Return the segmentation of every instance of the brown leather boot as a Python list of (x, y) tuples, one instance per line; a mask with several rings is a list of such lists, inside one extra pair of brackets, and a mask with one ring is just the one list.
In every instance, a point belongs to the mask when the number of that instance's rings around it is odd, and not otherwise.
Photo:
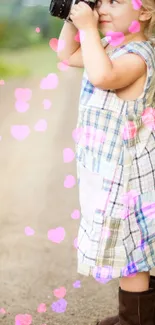
[(154, 288), (155, 290), (155, 276), (150, 276), (150, 283), (149, 288)]
[(119, 287), (119, 321), (114, 325), (154, 325), (155, 309), (155, 289), (149, 289), (148, 291), (140, 292), (130, 292), (123, 290)]
[[(119, 321), (119, 315), (115, 315), (115, 316), (105, 318), (105, 319), (101, 321), (97, 321), (96, 325), (117, 325)], [(155, 290), (155, 276), (150, 276), (150, 283), (149, 288), (154, 288)], [(155, 318), (153, 319), (155, 320)], [(154, 322), (155, 325), (155, 321)]]

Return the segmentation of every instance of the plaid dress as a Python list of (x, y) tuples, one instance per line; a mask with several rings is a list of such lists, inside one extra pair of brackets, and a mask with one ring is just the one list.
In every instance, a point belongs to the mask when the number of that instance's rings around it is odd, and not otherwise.
[[(112, 279), (132, 275), (137, 272), (148, 271), (155, 266), (155, 146), (155, 50), (150, 40), (129, 43), (113, 50), (108, 54), (111, 60), (127, 53), (134, 53), (142, 57), (147, 66), (147, 76), (143, 92), (136, 100), (123, 100), (116, 95), (115, 90), (104, 90), (94, 87), (89, 81), (85, 69), (83, 76), (79, 104), (79, 111), (76, 132), (76, 148), (77, 174), (79, 190), (79, 198), (81, 210), (81, 217), (78, 235), (77, 253), (78, 257), (78, 267), (77, 272), (87, 276), (91, 275), (98, 281), (104, 283)], [(108, 43), (102, 38), (103, 46)]]

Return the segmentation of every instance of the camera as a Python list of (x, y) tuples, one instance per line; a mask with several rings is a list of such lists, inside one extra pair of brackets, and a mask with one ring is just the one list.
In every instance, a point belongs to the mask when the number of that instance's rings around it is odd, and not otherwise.
[(72, 22), (71, 18), (69, 17), (72, 6), (79, 3), (81, 1), (82, 1), (88, 4), (92, 9), (93, 10), (97, 4), (98, 0), (87, 0), (89, 1), (83, 0), (51, 0), (49, 11), (51, 15), (67, 21)]

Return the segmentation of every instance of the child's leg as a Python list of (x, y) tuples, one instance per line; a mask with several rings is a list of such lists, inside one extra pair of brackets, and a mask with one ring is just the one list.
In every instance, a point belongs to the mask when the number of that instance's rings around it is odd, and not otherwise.
[(137, 273), (134, 277), (124, 277), (119, 280), (121, 289), (126, 291), (133, 292), (141, 292), (149, 290), (150, 272), (139, 272), (141, 273)]

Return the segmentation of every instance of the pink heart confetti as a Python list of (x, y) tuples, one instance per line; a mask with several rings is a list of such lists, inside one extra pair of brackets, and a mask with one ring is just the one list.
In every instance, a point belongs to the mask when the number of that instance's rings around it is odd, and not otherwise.
[[(106, 283), (110, 281), (110, 278), (108, 277), (109, 275), (109, 266), (107, 269), (106, 266), (104, 267), (94, 267), (93, 270), (93, 276), (97, 282), (106, 284)], [(112, 270), (111, 271), (112, 273)]]
[(142, 116), (142, 120), (143, 122), (149, 129), (154, 130), (155, 130), (155, 109), (151, 107), (148, 107), (143, 111)]
[(50, 46), (52, 50), (56, 51), (54, 52), (59, 52), (63, 50), (65, 46), (65, 41), (63, 40), (59, 40), (59, 42), (57, 38), (52, 38), (49, 43)]
[(57, 65), (58, 69), (61, 71), (67, 71), (69, 67), (68, 62), (68, 60), (64, 60), (66, 61), (59, 62)]
[(134, 207), (138, 199), (138, 192), (137, 194), (136, 190), (130, 190), (130, 191), (122, 195), (122, 202), (125, 206)]
[(40, 120), (36, 123), (34, 127), (35, 131), (42, 132), (46, 131), (47, 127), (47, 121), (43, 119)]
[(74, 210), (71, 215), (72, 219), (79, 219), (80, 217), (80, 211), (78, 210)]
[(52, 304), (51, 307), (54, 312), (59, 313), (64, 313), (66, 311), (67, 305), (67, 301), (64, 299), (62, 298)]
[(86, 127), (83, 133), (83, 136), (81, 140), (81, 144), (85, 145), (83, 146), (88, 146), (90, 143), (91, 142), (94, 147), (98, 143), (104, 143), (106, 138), (106, 135), (103, 130), (96, 130), (94, 127), (90, 126), (86, 126)]
[(1, 308), (0, 310), (0, 314), (6, 314), (6, 312), (4, 308)]
[(4, 80), (0, 80), (0, 86), (1, 86), (5, 85), (5, 81)]
[(132, 4), (134, 9), (137, 10), (139, 10), (142, 6), (142, 1), (140, 0), (132, 0)]
[(133, 121), (127, 121), (123, 128), (122, 129), (122, 137), (124, 140), (131, 139), (135, 137), (137, 132), (137, 128), (134, 123)]
[(46, 311), (46, 305), (43, 303), (41, 303), (38, 307), (37, 309), (38, 313), (45, 313)]
[(124, 34), (121, 32), (116, 32), (110, 31), (106, 33), (106, 37), (109, 36), (111, 37), (111, 40), (109, 40), (110, 45), (115, 47), (116, 46), (120, 45), (124, 40), (125, 38)]
[(111, 235), (110, 229), (108, 227), (104, 227), (102, 231), (102, 239), (105, 238), (109, 238)]
[(56, 289), (53, 291), (55, 297), (60, 298), (64, 298), (66, 294), (66, 288), (65, 287), (61, 287)]
[(29, 108), (29, 104), (26, 102), (24, 102), (20, 100), (18, 100), (17, 102), (16, 100), (15, 107), (18, 112), (24, 112), (28, 110)]
[(15, 325), (31, 325), (32, 323), (32, 316), (28, 314), (18, 314), (17, 316), (16, 314), (15, 321)]
[(26, 125), (13, 125), (11, 128), (11, 133), (14, 138), (20, 141), (21, 141), (28, 137), (30, 133), (30, 130), (28, 126)]
[(84, 131), (83, 132), (83, 128), (77, 128), (73, 130), (72, 134), (73, 140), (77, 143), (78, 143), (81, 136)]
[(73, 283), (73, 287), (76, 288), (81, 288), (81, 281), (77, 280), (77, 281)]
[(73, 160), (75, 157), (75, 155), (72, 149), (70, 148), (65, 148), (63, 151), (63, 159), (64, 163), (68, 163), (72, 161), (73, 161)]
[(15, 96), (17, 100), (25, 102), (25, 101), (29, 101), (31, 99), (32, 95), (32, 90), (28, 88), (16, 88), (15, 92)]
[(74, 38), (75, 41), (79, 43), (80, 43), (80, 35), (79, 31), (78, 31)]
[(58, 76), (54, 73), (49, 74), (47, 77), (46, 77), (41, 80), (40, 87), (42, 89), (53, 89), (57, 88), (58, 84)]
[(27, 236), (31, 236), (34, 235), (35, 231), (30, 227), (25, 227), (25, 233)]
[(134, 33), (138, 33), (140, 30), (140, 23), (137, 21), (133, 21), (130, 26), (129, 28), (129, 32)]
[(67, 175), (69, 176), (66, 176), (64, 183), (64, 187), (67, 188), (73, 188), (71, 187), (75, 186), (76, 182), (75, 177), (71, 175)]
[(53, 242), (56, 243), (60, 243), (64, 240), (65, 236), (65, 232), (64, 228), (60, 227), (59, 227), (55, 229), (50, 229), (48, 232), (48, 239)]
[(38, 27), (36, 27), (36, 32), (39, 33), (40, 33), (40, 28)]
[(49, 110), (52, 104), (50, 100), (46, 99), (45, 98), (43, 102), (44, 108), (44, 109), (48, 110), (48, 108)]

